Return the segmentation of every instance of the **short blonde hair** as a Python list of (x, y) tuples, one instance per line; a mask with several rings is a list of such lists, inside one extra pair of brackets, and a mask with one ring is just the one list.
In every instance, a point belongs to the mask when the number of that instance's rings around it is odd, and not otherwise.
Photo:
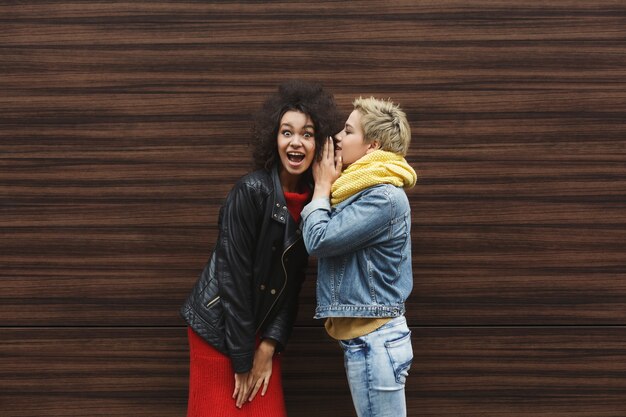
[(381, 149), (401, 155), (406, 157), (411, 138), (410, 128), (405, 114), (398, 105), (388, 100), (381, 100), (373, 97), (367, 98), (359, 97), (352, 102), (354, 109), (358, 111), (361, 115), (361, 123), (364, 134), (364, 139), (367, 144), (377, 140), (380, 143)]

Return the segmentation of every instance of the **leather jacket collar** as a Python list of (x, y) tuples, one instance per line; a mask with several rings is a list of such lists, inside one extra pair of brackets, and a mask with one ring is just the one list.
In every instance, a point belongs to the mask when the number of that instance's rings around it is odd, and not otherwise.
[(285, 230), (284, 249), (292, 245), (301, 238), (301, 233), (300, 228), (291, 215), (287, 207), (279, 175), (280, 166), (276, 165), (271, 174), (274, 186), (274, 201), (271, 215), (272, 219), (285, 225)]

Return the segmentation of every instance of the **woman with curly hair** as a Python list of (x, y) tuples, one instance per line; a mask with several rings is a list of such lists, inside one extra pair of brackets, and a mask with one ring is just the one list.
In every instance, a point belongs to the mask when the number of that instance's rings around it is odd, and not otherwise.
[(316, 84), (300, 81), (282, 83), (277, 92), (267, 99), (256, 116), (253, 130), (255, 171), (243, 177), (234, 185), (220, 211), (218, 239), (213, 252), (191, 293), (180, 310), (187, 324), (190, 349), (190, 373), (188, 417), (268, 416), (275, 417), (286, 416), (281, 380), (279, 352), (285, 348), (297, 313), (297, 300), (308, 261), (308, 257), (299, 228), (301, 210), (310, 200), (313, 188), (311, 170), (312, 161), (320, 154), (326, 138), (340, 130), (341, 120), (332, 95)]

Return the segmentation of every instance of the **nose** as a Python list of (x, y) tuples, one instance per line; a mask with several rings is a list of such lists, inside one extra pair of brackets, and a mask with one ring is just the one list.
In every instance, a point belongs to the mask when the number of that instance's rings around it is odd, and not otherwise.
[(290, 143), (292, 147), (297, 147), (301, 146), (302, 137), (298, 134), (294, 134)]
[(335, 135), (334, 140), (334, 146), (335, 150), (341, 150), (342, 148), (341, 143), (342, 145), (342, 137)]
[(345, 131), (343, 130), (333, 136), (335, 144), (336, 143), (341, 143), (341, 142), (345, 136)]

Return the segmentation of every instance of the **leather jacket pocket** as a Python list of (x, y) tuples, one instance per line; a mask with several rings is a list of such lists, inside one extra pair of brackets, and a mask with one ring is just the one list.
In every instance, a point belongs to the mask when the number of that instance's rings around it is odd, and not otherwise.
[(210, 262), (203, 273), (203, 287), (200, 294), (200, 300), (202, 307), (201, 313), (203, 320), (212, 326), (218, 328), (220, 323), (223, 319), (223, 307), (219, 293), (219, 290), (217, 280), (215, 276), (214, 263)]
[(206, 321), (213, 326), (217, 328), (223, 316), (223, 308), (220, 296), (216, 296), (204, 305), (204, 316)]

